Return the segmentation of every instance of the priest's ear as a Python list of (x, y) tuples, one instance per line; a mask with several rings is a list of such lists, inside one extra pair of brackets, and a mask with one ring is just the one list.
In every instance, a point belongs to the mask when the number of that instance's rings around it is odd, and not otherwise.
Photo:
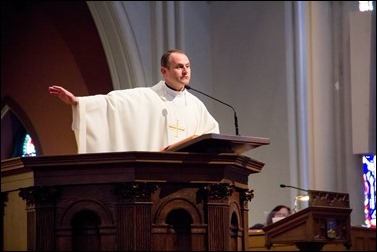
[(166, 74), (168, 69), (165, 67), (161, 67), (161, 69), (160, 70), (163, 75), (165, 75)]

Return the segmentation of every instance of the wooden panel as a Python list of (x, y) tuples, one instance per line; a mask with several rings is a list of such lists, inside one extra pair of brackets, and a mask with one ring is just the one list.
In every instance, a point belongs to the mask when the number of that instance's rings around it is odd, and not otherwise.
[(352, 241), (353, 245), (351, 249), (351, 250), (356, 251), (376, 251), (376, 229), (367, 228), (363, 227), (352, 227)]
[[(250, 158), (229, 153), (223, 154), (211, 154), (176, 152), (117, 152), (115, 153), (101, 153), (28, 157), (17, 158), (1, 161), (2, 186), (2, 195), (8, 195), (12, 191), (19, 191), (18, 196), (27, 202), (28, 210), (32, 210), (19, 233), (27, 233), (27, 246), (30, 250), (53, 251), (65, 251), (77, 248), (88, 248), (87, 241), (95, 241), (89, 246), (94, 250), (108, 251), (121, 250), (133, 251), (170, 250), (193, 251), (216, 250), (244, 250), (249, 247), (247, 234), (248, 224), (247, 206), (253, 195), (248, 189), (247, 183), (249, 174), (259, 173), (265, 164)], [(90, 224), (96, 224), (96, 238), (92, 240), (92, 232), (80, 233), (81, 239), (76, 240), (73, 231), (72, 221), (86, 211), (91, 214), (87, 222), (79, 223), (86, 227)], [(3, 208), (5, 224), (15, 217)], [(18, 179), (26, 174), (32, 181), (31, 187), (30, 182), (19, 184)], [(3, 206), (6, 210), (15, 208), (12, 202), (4, 199)], [(14, 234), (14, 227), (2, 225), (4, 232)], [(14, 242), (5, 241), (7, 250), (15, 250)], [(8, 238), (18, 239), (20, 235)]]
[[(341, 244), (328, 244), (323, 247), (321, 251), (376, 251), (376, 229), (367, 228), (361, 227), (351, 227), (352, 247), (348, 250)], [(265, 245), (265, 233), (261, 230), (249, 230), (249, 251), (268, 251)], [(278, 244), (274, 244), (270, 250), (275, 251), (297, 251), (297, 247), (294, 245)]]

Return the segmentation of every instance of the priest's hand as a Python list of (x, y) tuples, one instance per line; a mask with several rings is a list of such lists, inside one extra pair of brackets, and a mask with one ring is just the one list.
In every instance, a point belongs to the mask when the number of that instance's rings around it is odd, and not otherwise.
[(74, 105), (78, 104), (78, 98), (70, 92), (62, 87), (54, 85), (49, 87), (49, 93), (58, 97), (65, 103), (69, 105)]

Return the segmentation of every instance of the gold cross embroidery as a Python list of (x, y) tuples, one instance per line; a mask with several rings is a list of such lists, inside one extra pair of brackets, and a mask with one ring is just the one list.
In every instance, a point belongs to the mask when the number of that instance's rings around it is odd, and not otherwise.
[(178, 137), (178, 131), (185, 131), (184, 129), (179, 127), (179, 120), (176, 120), (176, 125), (169, 125), (169, 128), (176, 130), (175, 138), (176, 137)]

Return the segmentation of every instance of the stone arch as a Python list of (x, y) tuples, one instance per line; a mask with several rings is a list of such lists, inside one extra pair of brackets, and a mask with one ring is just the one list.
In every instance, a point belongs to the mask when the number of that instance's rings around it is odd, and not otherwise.
[(122, 2), (114, 1), (89, 1), (87, 3), (92, 15), (99, 33), (107, 59), (113, 84), (114, 89), (124, 89), (136, 87), (141, 87), (146, 85), (144, 69), (142, 65), (139, 51), (137, 45), (135, 36), (125, 8)]
[[(10, 151), (13, 145), (10, 141), (16, 137), (16, 133), (15, 132), (22, 128), (30, 135), (32, 139), (38, 155), (43, 155), (43, 151), (36, 131), (27, 114), (19, 104), (15, 100), (8, 96), (1, 99), (1, 127), (11, 134), (4, 137), (8, 138), (4, 140), (1, 147), (2, 151), (2, 159), (11, 158), (11, 156), (5, 155), (5, 150)], [(11, 128), (15, 126), (17, 128)]]

